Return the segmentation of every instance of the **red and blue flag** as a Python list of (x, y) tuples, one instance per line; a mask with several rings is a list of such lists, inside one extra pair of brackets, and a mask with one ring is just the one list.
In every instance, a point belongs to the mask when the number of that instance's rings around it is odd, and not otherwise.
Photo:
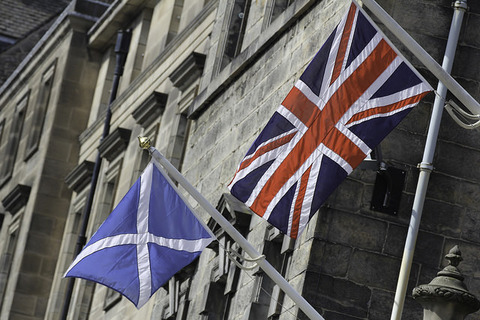
[(423, 78), (389, 43), (378, 29), (356, 4), (352, 3), (349, 10), (318, 52), (242, 160), (229, 188), (233, 195), (284, 233), (293, 238), (297, 237), (314, 214), (338, 186), (432, 88)]

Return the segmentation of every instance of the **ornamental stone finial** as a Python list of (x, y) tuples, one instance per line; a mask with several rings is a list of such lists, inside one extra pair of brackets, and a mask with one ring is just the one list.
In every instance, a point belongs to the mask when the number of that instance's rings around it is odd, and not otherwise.
[(439, 272), (435, 278), (427, 285), (421, 285), (413, 289), (413, 297), (424, 307), (424, 320), (463, 320), (465, 316), (476, 311), (480, 308), (480, 301), (473, 295), (469, 291), (463, 282), (464, 278), (458, 268), (459, 263), (463, 260), (458, 246), (454, 246), (445, 257), (449, 261), (449, 265)]

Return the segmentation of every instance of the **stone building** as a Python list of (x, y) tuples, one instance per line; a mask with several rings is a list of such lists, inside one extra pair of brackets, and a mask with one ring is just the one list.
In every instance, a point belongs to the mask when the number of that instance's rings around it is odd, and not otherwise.
[[(93, 165), (98, 153), (103, 157), (86, 237), (90, 237), (136, 180), (150, 157), (138, 147), (137, 135), (149, 136), (155, 145), (211, 203), (215, 206), (326, 319), (389, 319), (418, 175), (417, 163), (421, 162), (434, 94), (429, 95), (381, 144), (384, 162), (401, 177), (394, 181), (399, 190), (398, 208), (383, 211), (371, 203), (376, 190), (376, 170), (359, 168), (335, 191), (296, 241), (288, 239), (229, 196), (226, 187), (243, 155), (342, 16), (350, 2), (345, 0), (261, 0), (152, 0), (78, 1), (74, 0), (0, 89), (0, 196), (3, 218), (0, 234), (0, 264), (1, 319), (60, 319), (68, 283), (62, 276), (73, 259), (73, 252), (90, 186)], [(219, 238), (192, 264), (178, 273), (139, 310), (114, 291), (87, 281), (75, 280), (67, 319), (285, 319), (306, 318), (298, 309), (259, 268), (243, 272), (228, 259), (223, 248), (239, 248), (195, 203), (191, 203)], [(412, 287), (429, 282), (444, 265), (443, 257), (453, 245), (460, 245), (465, 260), (460, 266), (471, 293), (480, 294), (479, 262), (480, 240), (479, 196), (480, 186), (478, 131), (462, 129), (445, 115), (441, 128), (412, 269), (403, 319), (421, 319), (422, 307), (411, 299)], [(441, 62), (453, 13), (450, 0), (378, 1), (437, 61)], [(480, 97), (479, 46), (480, 3), (469, 1), (452, 74), (478, 101)], [(116, 97), (111, 105), (112, 117), (109, 135), (101, 141), (115, 66), (114, 43), (119, 30), (131, 29), (130, 47)], [(438, 81), (400, 44), (399, 47), (435, 88)], [(467, 319), (480, 319), (475, 313)]]

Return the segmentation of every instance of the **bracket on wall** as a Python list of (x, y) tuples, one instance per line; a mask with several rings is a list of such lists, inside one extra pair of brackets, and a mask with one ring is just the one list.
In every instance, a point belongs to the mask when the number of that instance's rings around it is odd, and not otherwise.
[(370, 209), (374, 211), (395, 215), (397, 214), (399, 207), (402, 193), (405, 182), (406, 171), (389, 166), (383, 161), (383, 158), (380, 145), (378, 145), (372, 152), (359, 166), (360, 169), (369, 170), (376, 170), (377, 173), (372, 196)]
[(405, 181), (406, 171), (397, 168), (384, 166), (377, 171), (371, 203), (371, 210), (384, 213), (395, 215), (397, 214)]

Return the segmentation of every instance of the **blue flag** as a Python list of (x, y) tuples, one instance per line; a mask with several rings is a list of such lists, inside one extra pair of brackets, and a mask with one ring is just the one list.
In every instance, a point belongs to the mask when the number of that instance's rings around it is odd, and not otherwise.
[(65, 277), (76, 277), (98, 282), (123, 294), (140, 309), (157, 290), (176, 273), (192, 262), (213, 239), (211, 234), (206, 230), (155, 165), (151, 162), (140, 177), (97, 231), (77, 257), (65, 274)]

